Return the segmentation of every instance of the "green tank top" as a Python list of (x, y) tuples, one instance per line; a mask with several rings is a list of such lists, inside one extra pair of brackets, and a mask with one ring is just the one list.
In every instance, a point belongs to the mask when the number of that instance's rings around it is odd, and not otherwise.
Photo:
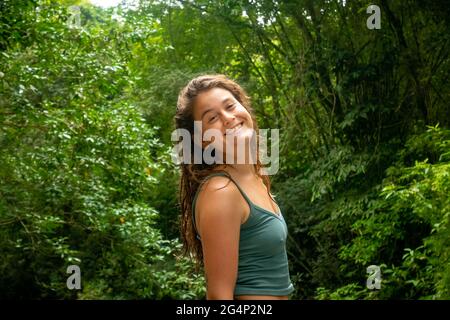
[(201, 240), (196, 227), (195, 218), (195, 206), (198, 195), (202, 185), (208, 178), (219, 175), (227, 177), (233, 181), (250, 207), (250, 213), (248, 219), (241, 225), (240, 230), (238, 272), (234, 295), (267, 295), (282, 296), (290, 294), (294, 291), (290, 278), (286, 248), (286, 240), (288, 232), (287, 226), (281, 213), (278, 215), (271, 212), (252, 203), (248, 197), (234, 180), (234, 179), (222, 172), (218, 172), (210, 175), (205, 178), (200, 185), (194, 197), (192, 206), (193, 222), (194, 227), (198, 239)]

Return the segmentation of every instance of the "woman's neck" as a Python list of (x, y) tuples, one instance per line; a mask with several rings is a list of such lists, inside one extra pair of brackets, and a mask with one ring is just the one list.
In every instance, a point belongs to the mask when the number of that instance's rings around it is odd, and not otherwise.
[(257, 176), (254, 164), (226, 164), (217, 168), (227, 172), (234, 178), (253, 178)]

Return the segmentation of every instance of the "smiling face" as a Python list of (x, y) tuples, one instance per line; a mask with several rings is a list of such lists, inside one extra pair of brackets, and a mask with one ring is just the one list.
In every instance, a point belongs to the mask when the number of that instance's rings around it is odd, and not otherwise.
[[(233, 95), (230, 91), (217, 87), (201, 93), (197, 97), (195, 101), (193, 112), (194, 121), (200, 121), (202, 125), (202, 131), (203, 135), (208, 129), (214, 129), (221, 133), (221, 137), (222, 141), (213, 141), (215, 148), (225, 153), (228, 147), (236, 148), (236, 139), (241, 139), (252, 138), (254, 131), (254, 127), (251, 115), (247, 110)], [(202, 148), (213, 142), (207, 141), (202, 141)], [(232, 146), (226, 146), (227, 142), (232, 144)]]

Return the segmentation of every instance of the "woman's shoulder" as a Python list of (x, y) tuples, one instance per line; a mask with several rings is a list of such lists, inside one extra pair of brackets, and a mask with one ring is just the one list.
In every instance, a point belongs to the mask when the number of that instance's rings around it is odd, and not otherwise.
[(208, 180), (204, 182), (199, 191), (196, 206), (196, 220), (199, 221), (203, 217), (208, 216), (210, 221), (213, 220), (221, 221), (221, 223), (227, 223), (231, 221), (240, 221), (241, 224), (248, 215), (248, 207), (245, 201), (242, 197), (238, 188), (230, 178), (221, 175), (208, 178)]
[(235, 184), (231, 180), (231, 179), (223, 175), (214, 175), (216, 176), (207, 177), (205, 181), (201, 186), (199, 192), (199, 197), (202, 195), (208, 195), (208, 197), (221, 198), (226, 198), (233, 197), (238, 195), (239, 191)]
[(197, 203), (197, 207), (200, 211), (203, 208), (209, 208), (214, 210), (214, 208), (221, 208), (223, 211), (227, 208), (233, 208), (234, 210), (238, 207), (245, 209), (245, 201), (242, 197), (238, 188), (234, 182), (229, 177), (220, 175), (216, 175), (208, 178), (202, 185), (198, 191)]

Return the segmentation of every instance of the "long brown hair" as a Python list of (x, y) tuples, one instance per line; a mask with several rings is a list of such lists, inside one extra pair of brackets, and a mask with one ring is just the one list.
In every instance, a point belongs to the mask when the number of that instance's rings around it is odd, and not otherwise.
[[(175, 125), (177, 129), (187, 129), (191, 135), (191, 159), (193, 158), (194, 142), (192, 138), (194, 133), (194, 124), (193, 109), (196, 98), (199, 94), (218, 87), (229, 91), (249, 113), (252, 119), (254, 128), (258, 140), (259, 130), (254, 113), (250, 103), (250, 99), (242, 87), (224, 75), (202, 75), (191, 80), (179, 93), (175, 118)], [(181, 208), (180, 225), (180, 230), (183, 243), (183, 255), (188, 255), (196, 261), (197, 272), (203, 264), (203, 254), (201, 241), (197, 239), (192, 217), (192, 205), (194, 197), (203, 179), (216, 170), (219, 164), (209, 164), (204, 163), (202, 158), (202, 164), (181, 163), (181, 176), (179, 186), (180, 189), (179, 198)], [(257, 175), (261, 177), (269, 193), (270, 191), (270, 180), (268, 176), (260, 173), (260, 169), (263, 167), (259, 158), (259, 150), (257, 150), (257, 162), (254, 164)], [(223, 171), (226, 175), (230, 175), (227, 172)]]

